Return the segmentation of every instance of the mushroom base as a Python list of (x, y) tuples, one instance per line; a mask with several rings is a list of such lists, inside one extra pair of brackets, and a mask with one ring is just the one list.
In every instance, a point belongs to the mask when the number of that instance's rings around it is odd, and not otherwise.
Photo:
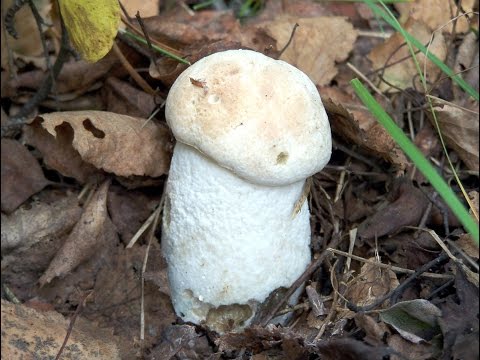
[(167, 186), (162, 231), (162, 249), (168, 264), (168, 273), (173, 303), (176, 313), (184, 320), (199, 324), (203, 323), (218, 332), (242, 329), (250, 323), (267, 304), (270, 294), (281, 287), (288, 288), (303, 272), (310, 262), (310, 229), (308, 205), (306, 201), (301, 205), (304, 180), (290, 185), (272, 187), (254, 184), (240, 178), (231, 172), (219, 166), (193, 148), (178, 142), (175, 147)]

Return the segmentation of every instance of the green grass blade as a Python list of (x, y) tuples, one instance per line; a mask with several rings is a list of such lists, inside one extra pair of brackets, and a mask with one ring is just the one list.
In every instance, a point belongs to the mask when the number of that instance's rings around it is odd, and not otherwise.
[[(191, 63), (186, 60), (159, 47), (153, 44), (152, 43), (152, 48), (156, 51), (162, 54), (172, 58), (182, 63), (189, 65), (191, 65)], [(119, 32), (132, 38), (139, 42), (144, 43), (142, 44), (148, 45), (147, 41), (143, 38), (137, 35), (125, 30), (119, 30)]]
[(437, 172), (430, 162), (426, 159), (420, 151), (408, 138), (378, 103), (358, 79), (352, 79), (351, 84), (357, 95), (365, 105), (395, 140), (400, 147), (414, 163), (417, 167), (428, 180), (440, 195), (465, 228), (472, 236), (477, 245), (479, 244), (479, 230), (478, 225), (449, 186)]
[(391, 17), (388, 13), (383, 10), (371, 0), (363, 0), (369, 7), (375, 15), (381, 16), (384, 20), (398, 32), (402, 34), (407, 42), (411, 43), (423, 53), (438, 67), (448, 76), (454, 81), (465, 91), (472, 97), (479, 102), (480, 97), (478, 92), (466, 82), (458, 75), (454, 73), (451, 69), (432, 53), (428, 52), (426, 47), (414, 37), (402, 28), (395, 19)]

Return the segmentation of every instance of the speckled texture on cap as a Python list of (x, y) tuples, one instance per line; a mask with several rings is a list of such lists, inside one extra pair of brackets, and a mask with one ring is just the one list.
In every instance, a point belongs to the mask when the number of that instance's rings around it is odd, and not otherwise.
[(205, 57), (186, 69), (177, 79), (171, 89), (166, 102), (166, 118), (177, 140), (191, 146), (241, 177), (254, 183), (268, 185), (283, 185), (293, 183), (306, 178), (321, 170), (330, 159), (331, 151), (331, 134), (327, 116), (316, 87), (304, 73), (289, 64), (250, 50), (229, 50)]

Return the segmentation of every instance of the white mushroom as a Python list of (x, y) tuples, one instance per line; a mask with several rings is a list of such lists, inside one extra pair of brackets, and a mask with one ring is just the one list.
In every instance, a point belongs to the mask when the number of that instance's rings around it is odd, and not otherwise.
[(310, 227), (308, 203), (301, 198), (306, 178), (321, 170), (329, 160), (331, 153), (331, 136), (329, 123), (316, 87), (304, 73), (289, 64), (250, 50), (231, 50), (214, 54), (201, 59), (182, 73), (171, 88), (166, 105), (166, 119), (177, 139), (166, 189), (166, 201), (163, 220), (162, 247), (168, 263), (168, 273), (175, 312), (184, 320), (204, 324), (219, 332), (242, 329), (251, 322), (259, 308), (274, 290), (289, 286), (303, 273), (310, 261)]

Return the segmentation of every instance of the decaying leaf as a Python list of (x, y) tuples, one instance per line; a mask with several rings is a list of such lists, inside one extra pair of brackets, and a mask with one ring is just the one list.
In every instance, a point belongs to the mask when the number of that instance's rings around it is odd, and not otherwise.
[(28, 247), (40, 241), (47, 241), (52, 237), (70, 231), (79, 218), (81, 213), (75, 193), (51, 204), (43, 202), (33, 203), (29, 209), (20, 208), (12, 214), (8, 216), (2, 213), (1, 218), (1, 247), (2, 251), (20, 247)]
[(329, 116), (333, 132), (347, 140), (356, 144), (363, 149), (396, 165), (401, 169), (406, 168), (407, 160), (404, 154), (399, 148), (394, 140), (382, 126), (371, 115), (367, 109), (362, 106), (358, 99), (344, 93), (336, 88), (330, 87), (324, 87), (320, 91), (324, 105)]
[[(378, 72), (379, 89), (383, 91), (389, 90), (394, 91), (403, 90), (409, 88), (422, 89), (422, 85), (418, 81), (418, 73), (414, 62), (410, 54), (409, 48), (405, 44), (405, 40), (400, 33), (396, 33), (382, 44), (374, 48), (370, 53), (368, 57), (372, 62), (374, 69), (385, 69)], [(441, 33), (436, 34), (430, 45), (431, 33), (427, 26), (422, 23), (409, 19), (404, 25), (405, 30), (423, 44), (428, 44), (429, 53), (436, 55), (440, 60), (444, 61), (447, 54), (447, 49), (444, 37)], [(423, 53), (418, 53), (416, 56), (422, 72), (424, 71), (424, 64), (426, 60), (425, 77), (427, 82), (435, 82), (440, 71), (440, 69), (425, 57)]]
[(71, 41), (76, 49), (85, 60), (92, 62), (97, 61), (106, 55), (112, 47), (120, 22), (120, 7), (117, 0), (84, 0), (80, 1), (70, 0), (61, 0), (59, 4), (60, 11)]
[[(1, 351), (3, 359), (54, 359), (59, 351), (65, 338), (70, 321), (66, 319), (60, 314), (54, 311), (40, 312), (22, 305), (15, 305), (1, 299), (1, 322), (2, 332)], [(78, 317), (72, 330), (68, 342), (62, 353), (62, 358), (69, 359), (86, 359), (109, 360), (122, 359), (115, 339), (109, 330), (99, 328), (93, 323)]]
[[(54, 147), (48, 152), (44, 152), (40, 149), (44, 156), (47, 164), (66, 176), (73, 176), (80, 181), (85, 181), (88, 176), (93, 173), (92, 168), (100, 169), (121, 176), (127, 177), (132, 175), (158, 177), (168, 172), (172, 148), (171, 139), (168, 129), (139, 118), (99, 111), (78, 111), (74, 112), (60, 112), (41, 115), (34, 119), (27, 128), (27, 142), (38, 147), (40, 142), (45, 143), (44, 147)], [(71, 166), (72, 160), (78, 165), (74, 168), (83, 170), (72, 171)], [(69, 151), (71, 159), (66, 158), (61, 154), (65, 151)], [(51, 136), (57, 141), (52, 145)], [(68, 150), (70, 145), (74, 146), (72, 150)]]
[(31, 196), (44, 188), (50, 182), (45, 178), (39, 163), (30, 152), (21, 144), (17, 141), (11, 139), (1, 138), (1, 207), (2, 211), (9, 213), (13, 211)]
[[(365, 263), (361, 268), (360, 272), (348, 285), (345, 297), (358, 306), (364, 306), (372, 304), (377, 300), (399, 286), (399, 282), (394, 271), (383, 269), (369, 263)], [(374, 257), (369, 260), (376, 260)]]
[(103, 248), (107, 248), (112, 246), (112, 236), (113, 226), (109, 218), (106, 203), (108, 190), (110, 181), (106, 180), (98, 189), (84, 208), (82, 215), (63, 245), (51, 262), (48, 268), (39, 280), (40, 285), (42, 286), (50, 282), (53, 278), (65, 275), (74, 269), (81, 263), (89, 258)]
[[(418, 22), (426, 24), (431, 31), (440, 30), (445, 33), (447, 32), (451, 33), (454, 27), (455, 22), (455, 29), (456, 33), (462, 33), (467, 32), (470, 26), (467, 17), (473, 16), (472, 11), (476, 0), (463, 0), (457, 5), (454, 0), (421, 0), (421, 1), (402, 2), (395, 3), (395, 7), (400, 11), (400, 22), (404, 21), (409, 17)], [(452, 21), (457, 15), (457, 10), (459, 5), (468, 16), (460, 16), (456, 21)], [(462, 15), (462, 10), (458, 15)]]
[[(446, 105), (434, 107), (440, 130), (448, 146), (455, 150), (466, 165), (470, 170), (479, 171), (479, 123), (478, 114), (473, 112), (464, 110), (457, 107), (445, 104)], [(429, 116), (433, 126), (435, 125), (432, 115)]]
[(206, 337), (197, 333), (194, 326), (185, 324), (186, 325), (170, 325), (162, 332), (160, 344), (153, 349), (148, 359), (154, 360), (165, 360), (174, 358), (176, 356), (179, 358), (186, 359), (199, 360), (207, 358), (210, 353), (211, 355), (211, 350)]
[(271, 22), (268, 22), (262, 25), (266, 30), (269, 35), (277, 41), (277, 48), (281, 48), (286, 45), (290, 38), (295, 22), (299, 25), (291, 42), (280, 58), (281, 59), (295, 66), (307, 74), (312, 80), (316, 84), (320, 86), (328, 84), (337, 74), (335, 63), (345, 60), (352, 49), (357, 36), (357, 32), (349, 22), (343, 17), (329, 17), (297, 18), (288, 16), (286, 17), (281, 17)]
[(380, 316), (381, 320), (395, 328), (403, 338), (417, 344), (423, 341), (429, 341), (435, 336), (440, 335), (440, 329), (438, 324), (438, 320), (442, 314), (441, 310), (429, 301), (422, 299), (415, 299), (415, 300), (399, 302), (387, 309), (380, 311)]
[(422, 191), (407, 180), (400, 180), (398, 191), (398, 195), (395, 200), (383, 208), (378, 210), (375, 214), (369, 217), (358, 226), (358, 236), (363, 239), (371, 239), (394, 233), (405, 226), (417, 226), (428, 205), (429, 201)]
[(474, 284), (468, 280), (468, 275), (462, 270), (461, 266), (456, 266), (456, 273), (455, 284), (456, 294), (449, 297), (440, 306), (442, 312), (442, 316), (439, 322), (443, 335), (443, 353), (441, 359), (479, 359), (479, 292), (478, 283)]

